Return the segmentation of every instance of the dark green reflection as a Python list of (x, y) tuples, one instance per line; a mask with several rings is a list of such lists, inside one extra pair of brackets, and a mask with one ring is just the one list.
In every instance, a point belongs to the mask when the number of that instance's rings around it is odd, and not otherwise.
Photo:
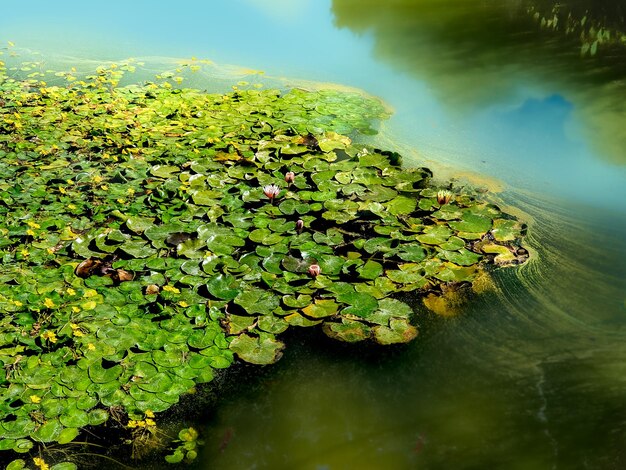
[[(599, 156), (619, 164), (626, 164), (626, 132), (623, 125), (626, 115), (626, 45), (616, 31), (624, 31), (623, 8), (617, 1), (563, 3), (556, 11), (552, 1), (531, 2), (524, 0), (515, 1), (441, 0), (395, 0), (388, 2), (369, 0), (333, 0), (333, 9), (337, 25), (361, 33), (372, 33), (376, 41), (375, 54), (399, 69), (427, 81), (440, 100), (456, 111), (468, 110), (519, 97), (522, 90), (534, 89), (546, 94), (558, 94), (574, 104), (574, 111)], [(593, 44), (588, 36), (590, 31), (596, 35), (603, 27), (612, 33), (601, 33), (602, 44), (595, 46), (593, 57), (588, 50), (582, 55), (582, 43)], [(586, 17), (584, 29), (569, 31), (566, 24), (571, 12), (570, 22)], [(556, 14), (564, 27), (548, 27), (543, 18), (553, 19)]]

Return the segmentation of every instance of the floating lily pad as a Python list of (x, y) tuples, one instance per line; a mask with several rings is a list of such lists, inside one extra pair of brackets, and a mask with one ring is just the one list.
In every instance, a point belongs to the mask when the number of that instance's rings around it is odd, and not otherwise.
[(362, 341), (370, 337), (371, 333), (371, 328), (361, 322), (344, 319), (341, 323), (333, 322), (325, 322), (323, 325), (323, 331), (331, 338), (347, 342), (355, 342)]
[(389, 327), (380, 325), (373, 328), (374, 337), (377, 342), (384, 345), (409, 342), (417, 336), (417, 331), (416, 327), (412, 325), (405, 319), (391, 319)]
[(264, 364), (270, 364), (275, 362), (280, 358), (282, 349), (284, 348), (284, 344), (276, 339), (271, 334), (261, 334), (257, 337), (243, 334), (236, 337), (230, 344), (229, 348), (239, 356), (243, 360), (250, 363), (263, 365)]

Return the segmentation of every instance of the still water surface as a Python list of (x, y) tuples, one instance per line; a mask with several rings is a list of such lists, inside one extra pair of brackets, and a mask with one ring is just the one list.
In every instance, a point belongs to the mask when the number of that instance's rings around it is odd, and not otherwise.
[(445, 319), (422, 315), (422, 334), (412, 345), (382, 350), (336, 344), (311, 333), (292, 337), (282, 361), (264, 369), (247, 366), (225, 385), (216, 406), (202, 412), (207, 445), (199, 468), (228, 469), (488, 469), (626, 469), (626, 74), (620, 57), (582, 60), (576, 47), (539, 31), (527, 15), (522, 1), (426, 0), (281, 0), (181, 1), (167, 6), (141, 0), (133, 2), (113, 0), (96, 8), (83, 2), (34, 0), (26, 4), (5, 6), (0, 22), (0, 38), (42, 53), (44, 58), (62, 54), (80, 59), (116, 60), (131, 56), (166, 62), (162, 57), (197, 57), (264, 70), (269, 78), (287, 77), (284, 83), (312, 80), (355, 86), (384, 99), (396, 113), (383, 127), (380, 141), (402, 150), (408, 164), (433, 166), (438, 174), (464, 176), (504, 191), (498, 194), (502, 204), (516, 207), (530, 224), (528, 244), (534, 256), (523, 267), (496, 272), (497, 291), (474, 299), (460, 316)]

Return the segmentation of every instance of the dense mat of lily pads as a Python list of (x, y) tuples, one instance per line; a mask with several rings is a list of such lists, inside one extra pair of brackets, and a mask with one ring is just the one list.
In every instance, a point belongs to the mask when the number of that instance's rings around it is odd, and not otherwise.
[[(330, 91), (239, 90), (221, 95), (152, 84), (118, 87), (114, 68), (101, 68), (93, 76), (56, 86), (0, 76), (0, 359), (5, 371), (0, 384), (0, 449), (35, 453), (38, 443), (70, 443), (86, 428), (114, 423), (139, 433), (156, 426), (155, 415), (168, 409), (197, 384), (211, 382), (217, 370), (230, 367), (235, 358), (259, 365), (277, 361), (284, 346), (279, 336), (290, 327), (320, 326), (328, 336), (346, 341), (372, 340), (382, 344), (409, 342), (417, 333), (412, 308), (398, 299), (397, 294), (437, 292), (445, 285), (472, 282), (486, 262), (513, 263), (525, 259), (519, 246), (523, 225), (495, 207), (468, 195), (432, 187), (428, 168), (401, 168), (399, 155), (353, 143), (348, 135), (373, 132), (371, 124), (386, 114), (379, 102), (353, 93)], [(180, 450), (172, 462), (186, 457)]]

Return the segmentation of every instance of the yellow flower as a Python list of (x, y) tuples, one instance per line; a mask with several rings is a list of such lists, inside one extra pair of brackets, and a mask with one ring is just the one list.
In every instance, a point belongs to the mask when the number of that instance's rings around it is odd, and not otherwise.
[(33, 459), (34, 464), (41, 470), (48, 470), (50, 469), (49, 465), (45, 462), (43, 458), (35, 457)]
[(45, 340), (49, 340), (51, 343), (55, 343), (57, 342), (57, 338), (55, 333), (51, 331), (45, 331), (45, 332), (41, 334), (41, 338)]
[(73, 335), (77, 337), (81, 337), (85, 335), (86, 334), (82, 331), (80, 329), (79, 325), (78, 325), (74, 323), (70, 323), (70, 326), (72, 330)]
[(178, 305), (184, 308), (188, 307), (189, 305), (188, 303), (184, 301), (180, 301), (179, 303), (178, 301)]
[(153, 419), (147, 418), (146, 417), (145, 422), (146, 426), (156, 426), (156, 422)]
[(66, 181), (68, 185), (70, 185), (74, 184), (73, 180), (71, 179), (67, 179)]
[(23, 257), (28, 257), (30, 254), (27, 249), (23, 248), (20, 252)]
[(155, 416), (154, 412), (150, 410), (146, 410), (145, 412), (145, 416), (149, 418), (154, 418)]
[(101, 176), (97, 175), (93, 177), (92, 180), (94, 183), (98, 183), (102, 182), (103, 178)]
[(52, 255), (56, 252), (51, 248), (47, 248), (47, 250), (46, 250), (48, 254)]
[(162, 290), (178, 294), (180, 293), (180, 290), (177, 288), (172, 286), (166, 285), (167, 286), (163, 286)]
[(32, 395), (28, 398), (32, 401), (30, 402), (37, 404), (41, 402), (41, 397), (40, 397), (36, 395)]
[(44, 302), (43, 302), (45, 307), (48, 308), (54, 308), (55, 306), (55, 305), (52, 299), (48, 298), (45, 298)]
[(108, 191), (109, 189), (108, 185), (102, 185), (101, 188), (104, 191)]
[(27, 235), (35, 237), (34, 236), (36, 235), (34, 231), (31, 229), (27, 229), (26, 232)]
[(127, 201), (126, 200), (122, 198), (118, 198), (116, 201), (121, 204), (123, 204)]
[(68, 288), (67, 290), (66, 288), (66, 293), (71, 296), (72, 296), (76, 295), (76, 291), (72, 288)]
[(40, 228), (40, 225), (37, 223), (31, 220), (29, 220), (28, 222), (27, 220), (27, 225), (29, 225), (29, 227), (36, 229)]
[(62, 194), (66, 194), (66, 192), (67, 192), (65, 188), (61, 187), (59, 187), (59, 192)]
[(78, 313), (82, 310), (80, 308), (76, 306), (72, 306), (72, 309), (73, 313)]
[(24, 306), (22, 305), (24, 304), (20, 301), (16, 300), (12, 300), (12, 302), (15, 306), (20, 307)]
[(135, 193), (135, 189), (131, 188), (129, 188), (128, 187), (127, 192), (130, 195), (134, 195)]
[(96, 348), (94, 344), (92, 343), (88, 343), (87, 348), (89, 351), (93, 351), (97, 349)]
[(67, 208), (68, 207), (70, 210), (74, 210), (78, 207), (76, 205), (72, 204), (68, 204)]

